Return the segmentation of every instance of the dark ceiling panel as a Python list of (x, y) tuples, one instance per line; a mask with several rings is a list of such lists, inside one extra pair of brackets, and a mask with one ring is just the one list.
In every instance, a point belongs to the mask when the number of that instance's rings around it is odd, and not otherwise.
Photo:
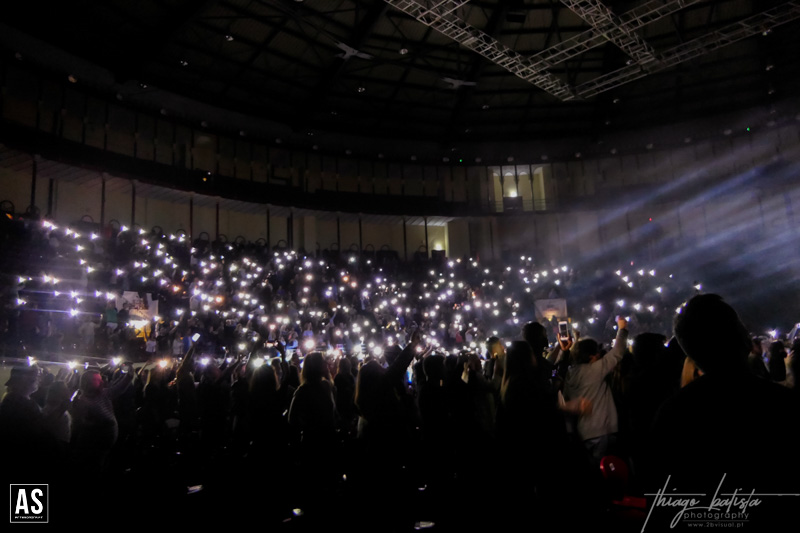
[[(794, 21), (610, 91), (584, 101), (562, 102), (380, 0), (154, 0), (62, 1), (28, 0), (4, 6), (3, 23), (110, 70), (119, 84), (127, 80), (142, 81), (218, 107), (283, 122), (297, 130), (312, 129), (444, 142), (481, 139), (496, 140), (496, 124), (505, 122), (511, 135), (565, 137), (592, 135), (609, 115), (628, 114), (617, 122), (636, 127), (697, 118), (698, 112), (720, 111), (720, 97), (736, 80), (737, 97), (724, 99), (727, 110), (768, 105), (776, 98), (790, 96), (798, 84), (800, 69), (793, 51), (800, 48), (800, 23)], [(560, 2), (548, 0), (520, 0), (511, 19), (505, 12), (509, 4), (500, 0), (472, 0), (455, 12), (460, 18), (523, 55), (532, 55), (585, 32), (590, 25)], [(782, 4), (782, 0), (709, 0), (687, 6), (636, 31), (658, 53)], [(625, 66), (629, 58), (614, 44), (606, 43), (578, 54), (552, 68), (553, 75), (576, 86)], [(618, 15), (645, 3), (603, 0)], [(612, 104), (616, 99), (648, 103), (631, 109)], [(443, 77), (477, 83), (455, 89)], [(344, 45), (372, 57), (346, 57)], [(527, 125), (550, 122), (547, 132)]]

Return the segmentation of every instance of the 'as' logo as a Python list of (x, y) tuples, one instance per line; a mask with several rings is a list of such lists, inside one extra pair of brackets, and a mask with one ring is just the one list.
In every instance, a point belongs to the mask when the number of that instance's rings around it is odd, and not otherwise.
[(48, 492), (49, 486), (46, 484), (12, 484), (10, 487), (10, 523), (48, 523)]

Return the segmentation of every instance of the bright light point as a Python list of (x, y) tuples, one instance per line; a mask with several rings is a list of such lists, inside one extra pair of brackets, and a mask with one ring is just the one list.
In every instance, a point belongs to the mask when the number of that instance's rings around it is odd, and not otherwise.
[(621, 276), (622, 274), (621, 270), (617, 270), (615, 273), (616, 275)]
[(656, 288), (656, 290), (658, 293), (662, 293), (663, 289), (663, 288), (659, 286), (659, 287)]
[(594, 310), (596, 311), (600, 311), (602, 308), (601, 304), (595, 304), (594, 306)]
[(74, 361), (70, 361), (69, 363), (68, 361), (68, 366), (71, 370), (72, 369), (76, 368), (77, 364), (78, 363)]
[(647, 307), (648, 311), (653, 312), (654, 312), (654, 306), (649, 306)]
[(633, 306), (635, 310), (639, 311), (641, 308), (642, 307), (641, 304), (637, 303), (638, 304), (634, 304), (634, 306)]
[(650, 270), (649, 273), (650, 276), (654, 276), (656, 275), (656, 271), (654, 270)]
[(70, 310), (70, 314), (71, 316), (75, 316), (80, 312), (76, 309), (72, 309)]
[(619, 300), (615, 303), (620, 307), (624, 307), (625, 303), (625, 302), (622, 298), (621, 300)]
[(260, 358), (257, 358), (253, 360), (253, 366), (257, 368), (262, 366), (264, 363), (264, 359)]
[(700, 291), (702, 289), (702, 285), (698, 283), (699, 284), (694, 285), (694, 288), (698, 291)]
[(562, 266), (561, 268), (562, 272), (567, 272), (568, 269), (567, 266)]
[(376, 356), (381, 356), (383, 353), (383, 349), (379, 346), (377, 346), (373, 348), (373, 354)]
[(768, 333), (769, 334), (771, 338), (777, 338), (778, 332), (777, 330), (773, 329), (774, 330), (769, 330)]
[(158, 366), (163, 369), (164, 367), (165, 369), (168, 364), (169, 363), (165, 360), (161, 360), (160, 362), (159, 360)]

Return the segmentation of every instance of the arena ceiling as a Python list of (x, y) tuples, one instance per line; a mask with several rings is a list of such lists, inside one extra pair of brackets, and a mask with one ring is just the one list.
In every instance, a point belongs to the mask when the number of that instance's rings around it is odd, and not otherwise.
[(659, 0), (637, 1), (595, 0), (65, 0), (59, 2), (28, 0), (4, 6), (3, 24), (84, 59), (112, 73), (115, 83), (142, 92), (169, 91), (213, 106), (280, 123), (311, 137), (320, 132), (448, 143), (547, 139), (599, 135), (765, 106), (800, 94), (800, 1), (770, 0)]

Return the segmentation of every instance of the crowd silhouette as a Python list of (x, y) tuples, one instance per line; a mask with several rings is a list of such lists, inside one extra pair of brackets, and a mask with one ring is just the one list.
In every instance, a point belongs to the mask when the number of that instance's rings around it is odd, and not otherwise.
[[(76, 521), (147, 520), (147, 514), (168, 517), (164, 523), (205, 527), (255, 523), (289, 529), (508, 531), (537, 529), (571, 531), (594, 526), (641, 531), (654, 492), (669, 478), (686, 492), (714, 491), (722, 479), (740, 490), (789, 495), (798, 492), (797, 340), (769, 342), (766, 352), (728, 304), (716, 294), (696, 294), (670, 314), (675, 326), (667, 331), (649, 329), (663, 322), (668, 300), (647, 315), (618, 302), (609, 312), (623, 312), (599, 322), (591, 337), (574, 330), (564, 336), (551, 320), (534, 321), (533, 300), (551, 284), (519, 298), (532, 283), (534, 266), (527, 257), (518, 277), (502, 266), (488, 273), (468, 258), (446, 264), (414, 265), (406, 278), (397, 263), (340, 258), (341, 262), (241, 243), (184, 242), (184, 237), (126, 230), (103, 236), (67, 236), (53, 224), (32, 221), (6, 231), (5, 271), (3, 352), (11, 367), (0, 409), (0, 441), (10, 482), (50, 482), (55, 515)], [(158, 301), (160, 314), (137, 326), (115, 303), (128, 290)], [(790, 518), (788, 496), (752, 522), (763, 525)], [(654, 530), (668, 528), (664, 518), (646, 523)], [(81, 242), (96, 248), (88, 259), (81, 253)], [(70, 275), (59, 264), (81, 261)]]

